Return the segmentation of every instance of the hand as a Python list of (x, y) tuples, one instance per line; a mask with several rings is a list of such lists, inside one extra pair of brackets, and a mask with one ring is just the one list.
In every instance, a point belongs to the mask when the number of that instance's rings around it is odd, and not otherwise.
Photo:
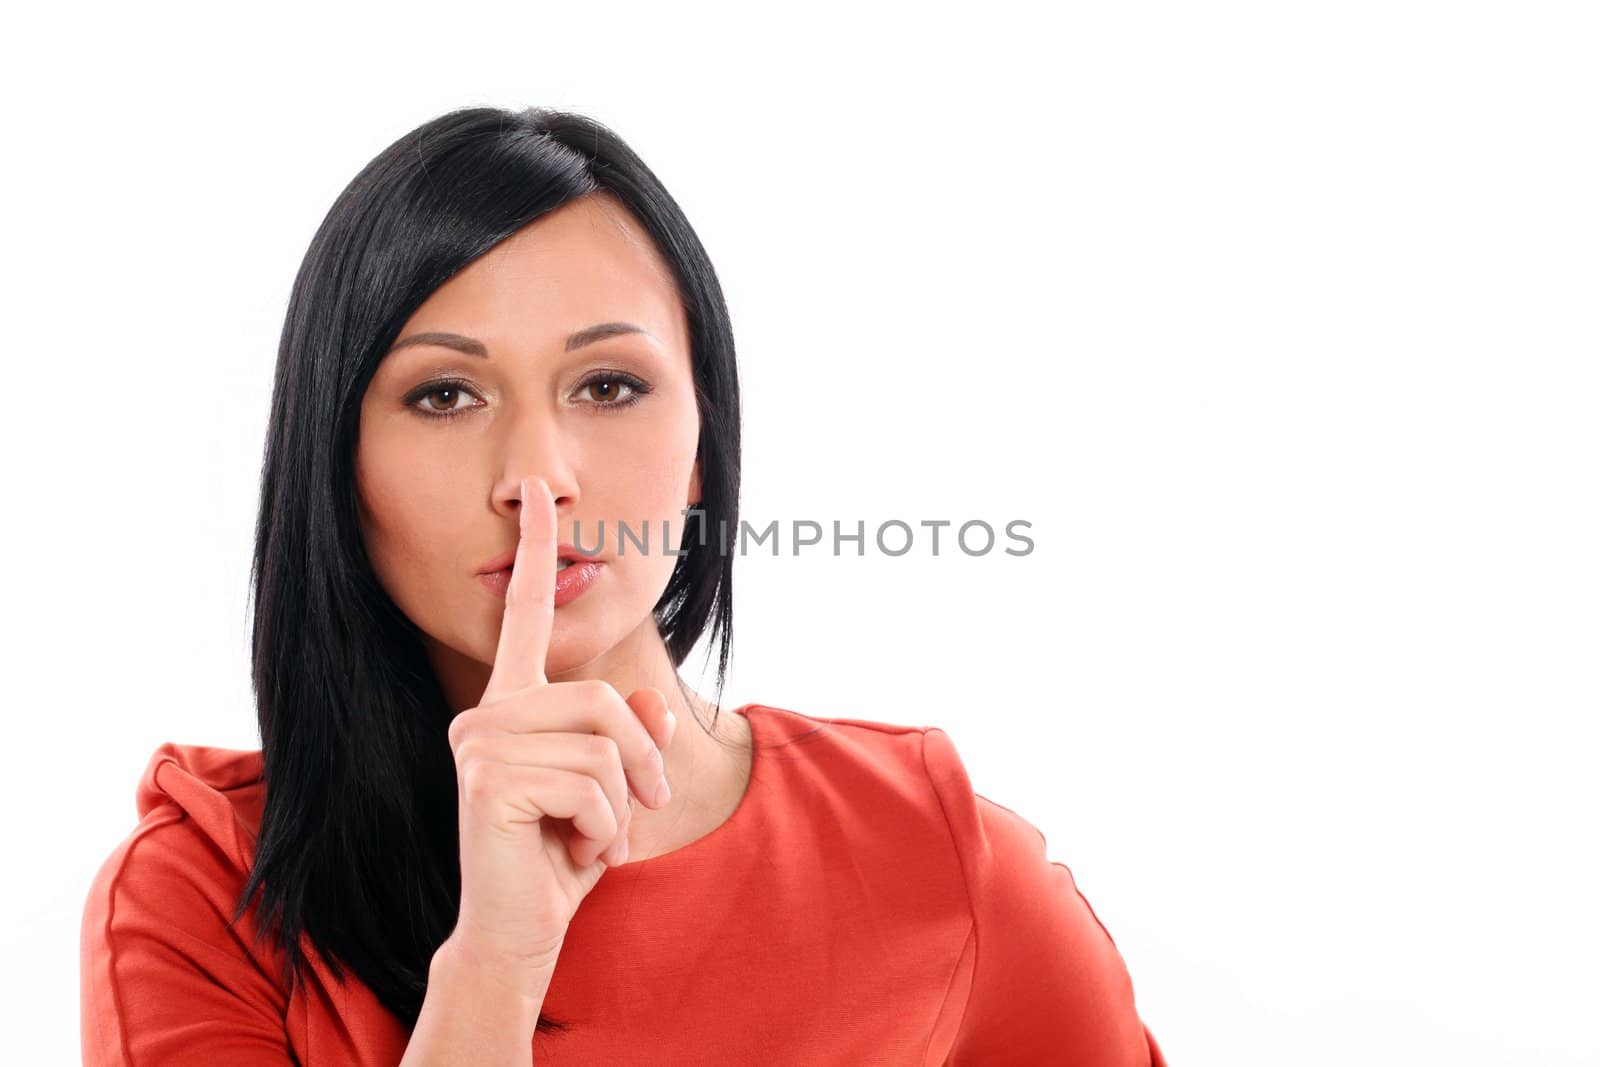
[(458, 782), (462, 890), (458, 920), (449, 940), (469, 947), (474, 958), (499, 960), (514, 972), (552, 969), (573, 914), (607, 867), (626, 862), (628, 829), (635, 800), (657, 808), (666, 802), (663, 750), (671, 738), (674, 721), (663, 695), (653, 687), (634, 691), (626, 700), (602, 679), (549, 683), (544, 672), (553, 623), (556, 564), (556, 515), (549, 489), (540, 478), (523, 481), (519, 536), (494, 665), (480, 705), (457, 714), (448, 731)]

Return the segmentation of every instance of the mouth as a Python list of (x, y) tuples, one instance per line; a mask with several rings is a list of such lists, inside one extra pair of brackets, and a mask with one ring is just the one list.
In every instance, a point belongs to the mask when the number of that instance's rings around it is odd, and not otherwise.
[[(557, 546), (557, 558), (555, 569), (557, 573), (567, 569), (573, 565), (591, 562), (601, 562), (599, 556), (582, 554), (572, 544), (562, 543)], [(514, 568), (516, 552), (515, 547), (502, 553), (488, 561), (478, 569), (478, 574), (485, 575), (508, 573)]]
[[(601, 560), (582, 557), (574, 559), (562, 556), (555, 564), (553, 579), (553, 607), (561, 608), (575, 599), (596, 582), (605, 565)], [(513, 578), (514, 562), (509, 562), (498, 569), (479, 571), (478, 580), (493, 593), (502, 598), (507, 595)]]
[[(583, 561), (562, 558), (557, 560), (555, 571), (558, 573), (567, 569), (575, 563)], [(500, 573), (509, 574), (514, 571), (514, 565), (510, 565), (495, 571), (481, 572), (484, 573)]]

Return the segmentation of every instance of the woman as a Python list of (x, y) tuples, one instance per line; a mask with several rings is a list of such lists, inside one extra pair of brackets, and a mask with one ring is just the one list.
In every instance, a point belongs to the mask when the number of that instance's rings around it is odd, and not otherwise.
[[(104, 863), (87, 900), (83, 931), (82, 1043), (88, 1064), (692, 1063), (1161, 1065), (1116, 948), (1034, 826), (975, 793), (943, 730), (806, 714), (763, 704), (719, 708), (731, 637), (731, 552), (705, 531), (738, 530), (739, 398), (731, 328), (714, 270), (686, 218), (649, 169), (603, 124), (557, 111), (472, 108), (432, 120), (388, 147), (346, 187), (315, 236), (294, 285), (278, 358), (256, 534), (253, 673), (263, 747), (255, 752), (166, 743), (153, 755), (138, 789), (139, 826)], [(718, 650), (717, 699), (705, 700), (679, 680), (678, 668), (707, 627)]]

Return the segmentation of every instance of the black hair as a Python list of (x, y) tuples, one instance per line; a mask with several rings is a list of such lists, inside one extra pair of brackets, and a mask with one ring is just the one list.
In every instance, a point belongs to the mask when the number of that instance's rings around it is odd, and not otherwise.
[[(365, 166), (342, 191), (313, 237), (295, 279), (280, 340), (265, 446), (253, 561), (252, 677), (261, 736), (265, 798), (254, 860), (235, 912), (236, 922), (259, 889), (258, 941), (269, 932), (285, 956), (285, 982), (304, 981), (306, 938), (340, 982), (347, 964), (395, 1016), (414, 1028), (423, 1001), (431, 956), (454, 928), (460, 900), (458, 800), (448, 729), (453, 714), (425, 653), (422, 633), (380, 586), (360, 535), (354, 475), (361, 400), (378, 364), (411, 314), (441, 284), (524, 226), (579, 197), (601, 192), (617, 199), (647, 231), (672, 273), (687, 315), (700, 427), (701, 501), (691, 513), (708, 529), (738, 529), (740, 411), (733, 336), (721, 289), (709, 258), (682, 211), (648, 167), (614, 132), (590, 117), (541, 107), (516, 111), (476, 106), (448, 112), (403, 135)], [(716, 714), (730, 657), (732, 555), (689, 523), (672, 576), (652, 613), (675, 666), (680, 665), (710, 624), (710, 646), (717, 646)], [(540, 1014), (538, 1030), (566, 1030), (567, 1024)]]

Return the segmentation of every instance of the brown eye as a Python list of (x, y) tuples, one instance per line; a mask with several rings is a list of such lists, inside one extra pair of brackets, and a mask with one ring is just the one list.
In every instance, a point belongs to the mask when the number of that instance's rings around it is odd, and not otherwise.
[(446, 380), (425, 385), (412, 392), (406, 400), (409, 407), (426, 417), (433, 418), (447, 418), (464, 413), (475, 405), (471, 401), (477, 394), (466, 388), (462, 381)]
[(439, 404), (429, 403), (428, 407), (438, 410), (450, 410), (456, 407), (455, 400), (462, 395), (460, 390), (448, 387), (434, 390), (424, 396), (424, 400), (430, 401), (434, 398), (449, 398), (447, 402)]
[(608, 402), (616, 399), (622, 390), (628, 388), (626, 384), (614, 379), (602, 379), (589, 384), (588, 388), (593, 391), (591, 395), (597, 400)]
[(651, 389), (643, 382), (631, 376), (612, 373), (596, 376), (583, 383), (577, 391), (581, 398), (587, 393), (591, 403), (597, 407), (623, 408), (636, 402)]

